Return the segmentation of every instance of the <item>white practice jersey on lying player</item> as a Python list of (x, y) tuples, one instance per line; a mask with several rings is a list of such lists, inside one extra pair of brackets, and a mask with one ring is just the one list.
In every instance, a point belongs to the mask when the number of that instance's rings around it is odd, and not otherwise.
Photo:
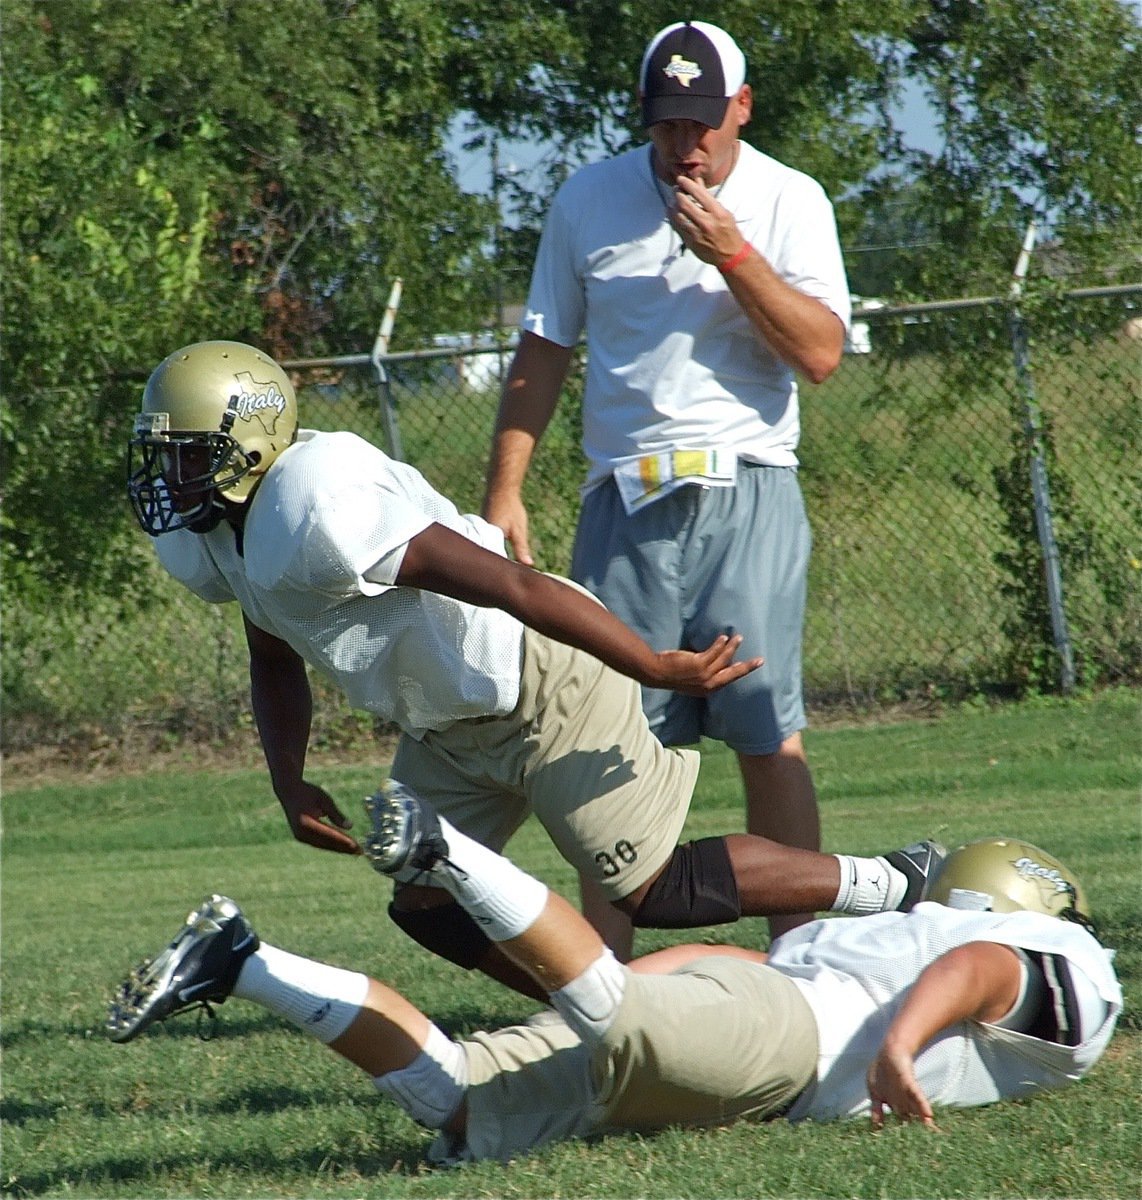
[(215, 603), (237, 600), (252, 623), (287, 642), (303, 659), (336, 680), (353, 707), (378, 714), (416, 736), (466, 718), (506, 715), (518, 701), (523, 626), (502, 610), (472, 606), (429, 591), (394, 585), (408, 542), (435, 522), (502, 556), (505, 552), (502, 532), (477, 516), (462, 514), (412, 467), (394, 460), (355, 434), (303, 431), (268, 471), (249, 504), (241, 554), (233, 530), (225, 521), (207, 535), (178, 530), (156, 539), (158, 556), (170, 574), (203, 599)]
[(1008, 914), (957, 911), (935, 903), (922, 903), (909, 914), (889, 913), (861, 918), (818, 920), (789, 932), (775, 943), (768, 963), (797, 983), (813, 1009), (819, 1026), (820, 1048), (817, 1083), (801, 1096), (787, 1115), (790, 1120), (853, 1117), (870, 1110), (865, 1075), (910, 987), (927, 965), (959, 945), (980, 941), (995, 942), (1049, 958), (1047, 981), (1061, 1018), (1077, 1028), (1077, 1045), (1061, 1044), (991, 1025), (966, 1020), (945, 1031), (917, 1055), (915, 1076), (933, 1105), (970, 1107), (1076, 1081), (1100, 1057), (1111, 1035), (1123, 998), (1106, 950), (1080, 926), (1028, 911)]

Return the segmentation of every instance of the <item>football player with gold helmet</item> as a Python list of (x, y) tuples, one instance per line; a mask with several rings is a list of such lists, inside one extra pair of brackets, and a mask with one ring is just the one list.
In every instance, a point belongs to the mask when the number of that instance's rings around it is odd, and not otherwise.
[(623, 1130), (718, 1124), (740, 1118), (820, 1121), (867, 1115), (878, 1128), (887, 1115), (935, 1127), (935, 1108), (975, 1106), (1069, 1085), (1090, 1070), (1109, 1044), (1123, 1000), (1109, 954), (1093, 936), (1083, 890), (1069, 869), (1038, 847), (1008, 838), (977, 841), (950, 854), (932, 890), (942, 900), (855, 920), (815, 920), (778, 938), (767, 955), (738, 947), (674, 946), (623, 966), (571, 904), (507, 860), (456, 830), (410, 790), (394, 784), (367, 802), (373, 827), (364, 849), (376, 870), (397, 879), (431, 877), (546, 994), (555, 1013), (526, 1025), (453, 1040), (391, 988), (364, 975), (300, 958), (261, 942), (234, 901), (214, 895), (192, 914), (169, 948), (126, 980), (112, 1000), (107, 1032), (120, 1043), (195, 1002), (238, 997), (261, 1005), (330, 1045), (421, 1124), (440, 1132), (428, 1155), (436, 1161), (512, 1157), (557, 1139)]
[[(241, 605), (249, 652), (253, 711), (275, 792), (298, 841), (350, 855), (361, 852), (335, 799), (305, 774), (312, 708), (306, 665), (329, 675), (352, 705), (402, 729), (391, 776), (421, 791), (478, 839), (497, 850), (533, 812), (608, 915), (607, 903), (647, 927), (688, 927), (736, 920), (741, 915), (833, 910), (857, 913), (904, 909), (918, 901), (943, 849), (928, 841), (870, 858), (818, 854), (743, 833), (679, 843), (698, 769), (696, 750), (661, 747), (641, 711), (639, 683), (703, 696), (756, 669), (762, 660), (733, 661), (741, 637), (718, 635), (706, 649), (657, 652), (582, 589), (508, 559), (501, 531), (478, 516), (462, 514), (415, 469), (352, 433), (300, 429), (295, 391), (282, 367), (253, 346), (209, 340), (178, 349), (156, 368), (146, 386), (129, 447), (127, 491), (137, 517), (168, 573), (205, 601)], [(535, 988), (440, 888), (401, 885), (389, 913), (402, 929), (438, 954), (534, 993)]]

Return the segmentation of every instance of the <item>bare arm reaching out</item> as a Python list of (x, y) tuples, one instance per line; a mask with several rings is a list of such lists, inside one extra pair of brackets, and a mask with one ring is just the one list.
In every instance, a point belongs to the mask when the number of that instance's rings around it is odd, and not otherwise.
[(741, 642), (741, 635), (722, 635), (702, 651), (673, 650), (656, 653), (635, 633), (590, 596), (558, 580), (490, 552), (444, 526), (434, 524), (409, 541), (396, 583), (431, 590), (477, 606), (501, 608), (541, 633), (591, 653), (612, 668), (648, 686), (672, 689), (690, 695), (703, 696), (757, 669), (764, 660), (756, 658), (737, 663), (732, 659)]
[(315, 847), (352, 855), (362, 853), (359, 845), (347, 831), (352, 825), (326, 791), (303, 779), (312, 715), (312, 699), (304, 662), (288, 644), (244, 619), (250, 658), (251, 696), (254, 715), (275, 792), (296, 840)]
[[(680, 650), (657, 653), (601, 605), (576, 588), (488, 551), (444, 526), (435, 523), (409, 542), (397, 580), (398, 585), (424, 588), (476, 605), (502, 608), (539, 631), (591, 653), (615, 669), (647, 685), (670, 688), (694, 695), (705, 695), (761, 666), (762, 659), (732, 662), (741, 636), (721, 636), (700, 653)], [(348, 831), (352, 824), (325, 790), (304, 780), (304, 772), (312, 714), (312, 701), (304, 661), (286, 642), (245, 620), (246, 635), (249, 648), (252, 705), (273, 786), (296, 840), (316, 847), (346, 854), (360, 854), (360, 847)]]
[(889, 1028), (879, 1052), (868, 1073), (872, 1125), (877, 1130), (883, 1126), (886, 1107), (902, 1122), (917, 1120), (929, 1128), (936, 1129), (932, 1107), (914, 1075), (914, 1061), (923, 1046), (943, 1030), (964, 1020), (995, 1022), (1009, 1012), (1018, 995), (1021, 978), (1020, 962), (1017, 953), (1007, 946), (981, 941), (960, 946), (931, 963), (917, 980)]

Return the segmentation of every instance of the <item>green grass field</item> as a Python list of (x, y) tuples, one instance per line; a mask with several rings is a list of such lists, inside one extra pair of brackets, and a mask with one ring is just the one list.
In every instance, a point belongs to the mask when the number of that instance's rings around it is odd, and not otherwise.
[[(3, 854), (3, 1193), (9, 1196), (125, 1197), (818, 1196), (841, 1197), (1133, 1197), (1139, 1195), (1142, 1043), (1142, 932), (1140, 928), (1139, 693), (1119, 690), (1080, 700), (960, 709), (934, 721), (820, 730), (809, 735), (828, 848), (874, 853), (926, 834), (953, 844), (991, 833), (1016, 833), (1059, 854), (1082, 876), (1127, 991), (1127, 1011), (1106, 1057), (1083, 1084), (1052, 1096), (942, 1116), (942, 1134), (896, 1126), (875, 1137), (861, 1124), (826, 1126), (749, 1125), (562, 1145), (507, 1166), (483, 1164), (452, 1171), (426, 1169), (420, 1158), (429, 1138), (346, 1064), (260, 1009), (233, 1001), (220, 1008), (213, 1040), (201, 1041), (193, 1015), (157, 1028), (129, 1046), (114, 1046), (100, 1032), (111, 985), (138, 959), (161, 946), (201, 895), (218, 889), (239, 899), (265, 940), (383, 977), (456, 1033), (524, 1017), (534, 1005), (431, 957), (396, 932), (384, 914), (388, 888), (361, 861), (325, 856), (291, 842), (262, 772), (188, 770), (6, 788)], [(702, 834), (741, 828), (740, 793), (730, 755), (708, 746), (688, 832)], [(512, 843), (513, 857), (569, 895), (572, 876), (533, 822)], [(353, 767), (312, 764), (311, 773), (357, 812), (357, 797), (373, 787), (380, 761)], [(702, 937), (758, 945), (765, 923), (750, 919)], [(642, 951), (692, 935), (639, 935)]]

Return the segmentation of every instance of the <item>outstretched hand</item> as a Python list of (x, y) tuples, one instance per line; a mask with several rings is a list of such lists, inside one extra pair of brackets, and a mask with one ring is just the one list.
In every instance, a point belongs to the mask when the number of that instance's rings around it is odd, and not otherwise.
[(704, 651), (675, 650), (660, 652), (655, 655), (656, 677), (652, 682), (654, 686), (666, 688), (688, 695), (701, 697), (709, 694), (759, 668), (764, 662), (764, 658), (758, 657), (734, 663), (734, 656), (742, 641), (742, 635), (721, 635)]
[(898, 1120), (904, 1123), (918, 1121), (929, 1129), (938, 1130), (931, 1105), (915, 1076), (913, 1055), (899, 1049), (894, 1049), (886, 1044), (882, 1047), (867, 1073), (867, 1083), (871, 1104), (870, 1116), (873, 1129), (879, 1131), (884, 1125), (886, 1108), (890, 1110)]
[(303, 780), (298, 783), (287, 796), (278, 796), (295, 839), (316, 848), (349, 855), (358, 855), (363, 852), (357, 841), (344, 830), (352, 829), (352, 823), (325, 790)]

